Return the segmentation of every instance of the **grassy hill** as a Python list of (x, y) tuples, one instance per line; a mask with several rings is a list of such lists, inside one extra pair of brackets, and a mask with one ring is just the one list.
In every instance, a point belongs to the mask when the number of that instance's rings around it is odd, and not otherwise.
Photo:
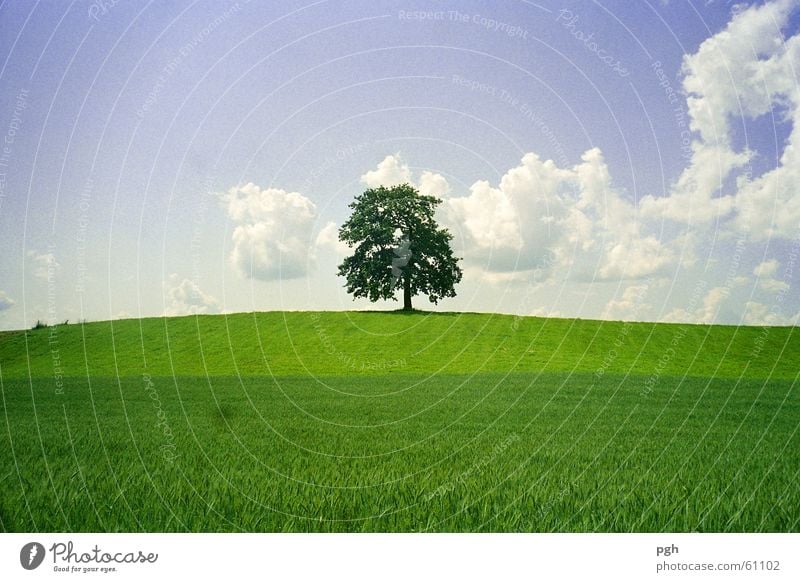
[(800, 331), (797, 327), (769, 328), (614, 322), (473, 314), (346, 312), (269, 312), (228, 315), (211, 315), (102, 322), (0, 333), (0, 369), (4, 377), (52, 376), (59, 371), (64, 377), (152, 375), (230, 376), (275, 375), (381, 375), (401, 373), (457, 373), (527, 371), (620, 373), (624, 374), (766, 378), (794, 379), (800, 369)]
[(526, 318), (485, 314), (319, 313), (290, 312), (128, 320), (0, 333), (0, 531), (533, 531), (537, 532), (696, 531), (800, 531), (800, 338), (796, 328), (745, 328)]

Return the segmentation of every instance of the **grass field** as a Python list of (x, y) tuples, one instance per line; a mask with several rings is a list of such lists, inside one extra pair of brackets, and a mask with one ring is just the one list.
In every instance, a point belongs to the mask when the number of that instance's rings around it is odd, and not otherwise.
[(800, 530), (800, 332), (795, 328), (756, 328), (623, 323), (469, 314), (321, 313), (286, 312), (104, 322), (0, 333), (2, 420), (0, 431), (0, 529), (11, 531), (794, 531)]

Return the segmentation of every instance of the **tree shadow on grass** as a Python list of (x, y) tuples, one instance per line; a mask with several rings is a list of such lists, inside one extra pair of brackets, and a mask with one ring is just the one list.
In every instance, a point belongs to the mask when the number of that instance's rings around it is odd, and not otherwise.
[(407, 316), (418, 315), (440, 317), (451, 317), (472, 314), (468, 312), (454, 312), (432, 311), (417, 309), (409, 310), (398, 309), (394, 310), (360, 310), (355, 313), (376, 314), (382, 314), (400, 316)]

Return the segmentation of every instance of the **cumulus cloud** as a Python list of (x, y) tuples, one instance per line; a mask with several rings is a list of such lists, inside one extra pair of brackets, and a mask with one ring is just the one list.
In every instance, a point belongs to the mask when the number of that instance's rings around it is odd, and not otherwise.
[(390, 187), (404, 183), (411, 183), (411, 171), (408, 165), (403, 162), (399, 154), (387, 155), (378, 165), (376, 169), (366, 172), (361, 178), (361, 182), (369, 188), (376, 188), (380, 186)]
[(693, 304), (690, 309), (681, 307), (675, 308), (662, 317), (660, 321), (675, 323), (700, 323), (711, 324), (716, 322), (723, 305), (730, 296), (730, 288), (723, 286), (711, 288), (702, 298), (702, 305), (695, 308)]
[(326, 249), (332, 251), (340, 257), (346, 256), (349, 252), (349, 248), (347, 244), (339, 240), (338, 235), (338, 227), (336, 223), (332, 222), (328, 222), (319, 232), (315, 240), (315, 247), (319, 249)]
[(703, 300), (703, 305), (696, 314), (695, 320), (700, 322), (709, 324), (714, 323), (723, 303), (730, 296), (730, 289), (727, 287), (717, 287), (710, 289)]
[(381, 186), (390, 187), (405, 183), (415, 186), (421, 194), (435, 196), (442, 199), (452, 190), (445, 177), (440, 174), (429, 171), (423, 171), (418, 180), (414, 180), (412, 172), (407, 163), (403, 161), (400, 154), (392, 154), (385, 157), (374, 170), (367, 171), (360, 178), (361, 183), (370, 188), (376, 188)]
[(223, 196), (229, 218), (236, 224), (233, 234), (233, 249), (230, 255), (231, 262), (240, 274), (245, 277), (263, 280), (290, 279), (304, 276), (314, 261), (312, 232), (317, 216), (316, 205), (302, 194), (275, 188), (263, 189), (251, 182), (243, 186), (232, 188)]
[(572, 278), (610, 280), (643, 278), (663, 270), (677, 259), (674, 249), (646, 231), (635, 207), (613, 185), (608, 167), (599, 148), (592, 148), (583, 154), (580, 163), (570, 168), (560, 168), (551, 160), (542, 160), (534, 153), (525, 154), (519, 165), (507, 171), (496, 186), (484, 180), (473, 183), (467, 196), (447, 198), (445, 202), (446, 220), (454, 229), (469, 261), (483, 264), (488, 271), (521, 271), (553, 267), (556, 273), (570, 273)]
[(770, 259), (761, 263), (754, 268), (753, 272), (759, 279), (758, 283), (760, 288), (765, 291), (774, 293), (789, 290), (789, 284), (774, 277), (780, 265), (778, 261), (774, 259)]
[(469, 249), (468, 259), (483, 261), (485, 257), (491, 257), (493, 251), (508, 253), (508, 260), (504, 262), (505, 270), (512, 270), (523, 249), (523, 240), (516, 210), (510, 199), (499, 188), (492, 188), (487, 181), (478, 181), (471, 186), (469, 196), (450, 199), (445, 210), (451, 226), (462, 225), (457, 231), (464, 240), (461, 244)]
[[(778, 0), (740, 10), (725, 29), (703, 42), (695, 53), (685, 56), (683, 66), (683, 87), (687, 95), (689, 126), (694, 135), (691, 145), (691, 160), (666, 197), (644, 197), (640, 206), (645, 215), (704, 225), (716, 219), (730, 218), (726, 224), (740, 232), (747, 232), (755, 240), (778, 236), (788, 238), (794, 235), (800, 222), (800, 197), (795, 195), (800, 185), (800, 93), (797, 81), (797, 64), (800, 60), (800, 34), (785, 40), (780, 32), (787, 27), (792, 12), (797, 6), (796, 0)], [(786, 120), (792, 124), (791, 133), (777, 166), (754, 179), (746, 170), (755, 153), (743, 145), (737, 150), (733, 142), (732, 120), (746, 118), (753, 119), (780, 110), (787, 111)], [(731, 177), (735, 177), (735, 192), (726, 194), (723, 188)]]
[(196, 283), (186, 278), (180, 280), (177, 274), (172, 274), (164, 285), (165, 301), (164, 315), (172, 316), (220, 313), (220, 305), (214, 297), (202, 291)]
[(649, 283), (641, 285), (630, 285), (624, 290), (621, 298), (617, 299), (612, 299), (606, 306), (601, 316), (604, 319), (622, 320), (633, 321), (641, 318), (642, 312), (648, 309), (652, 306), (644, 301), (650, 287)]
[(776, 273), (779, 266), (779, 262), (775, 259), (771, 259), (758, 264), (753, 270), (753, 274), (759, 277), (772, 277)]
[(797, 67), (800, 62), (800, 34), (793, 36), (784, 42), (776, 28), (786, 28), (791, 11), (797, 6), (796, 2), (783, 1), (769, 5), (774, 20), (770, 38), (772, 42), (762, 58), (753, 63), (751, 82), (757, 88), (746, 91), (747, 113), (754, 117), (777, 109), (778, 118), (782, 110), (786, 111), (785, 119), (793, 126), (776, 167), (753, 180), (741, 179), (735, 201), (737, 213), (736, 225), (740, 230), (750, 232), (755, 239), (767, 239), (773, 237), (789, 238), (796, 235), (800, 218), (800, 198), (796, 195), (800, 186), (800, 100), (800, 90), (797, 79)]
[(762, 303), (754, 301), (749, 301), (745, 303), (744, 322), (749, 325), (776, 326), (797, 325), (798, 321), (798, 317), (788, 318), (783, 316), (777, 309), (769, 307)]
[(59, 263), (56, 261), (54, 253), (50, 252), (45, 253), (34, 250), (29, 250), (27, 254), (32, 264), (32, 272), (33, 276), (39, 279), (44, 280), (54, 277), (61, 267)]
[(763, 290), (768, 292), (775, 293), (783, 291), (787, 291), (790, 287), (788, 283), (785, 282), (778, 279), (770, 278), (759, 280), (759, 287)]
[(443, 199), (451, 191), (451, 187), (445, 177), (440, 174), (428, 171), (424, 171), (420, 177), (418, 188), (421, 194), (426, 195), (435, 196)]
[(0, 290), (0, 312), (10, 309), (16, 302), (8, 296), (5, 292)]

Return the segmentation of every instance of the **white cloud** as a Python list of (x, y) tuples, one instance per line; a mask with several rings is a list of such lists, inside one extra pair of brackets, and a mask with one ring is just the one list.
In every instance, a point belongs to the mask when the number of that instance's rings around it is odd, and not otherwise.
[(745, 156), (737, 155), (725, 147), (718, 145), (701, 145), (696, 142), (693, 146), (693, 156), (688, 167), (683, 171), (668, 196), (662, 197), (646, 196), (641, 199), (640, 207), (644, 216), (653, 219), (669, 219), (695, 225), (704, 225), (720, 217), (728, 215), (733, 208), (733, 199), (730, 195), (714, 197), (733, 168), (742, 166), (747, 161)]
[(233, 249), (230, 255), (231, 262), (242, 276), (262, 280), (288, 279), (304, 276), (315, 258), (311, 247), (313, 226), (317, 218), (317, 210), (313, 202), (298, 192), (289, 192), (274, 188), (262, 189), (251, 182), (243, 186), (231, 188), (224, 197), (229, 218), (237, 224), (233, 233)]
[(754, 268), (753, 272), (759, 279), (758, 285), (762, 290), (775, 293), (788, 290), (790, 286), (786, 282), (773, 278), (781, 264), (775, 259), (771, 259), (761, 263)]
[(457, 229), (466, 240), (466, 245), (471, 247), (472, 257), (477, 259), (479, 251), (486, 251), (485, 255), (481, 253), (481, 259), (485, 256), (490, 256), (493, 249), (510, 250), (512, 259), (517, 258), (524, 245), (517, 212), (510, 198), (501, 189), (493, 188), (487, 181), (479, 181), (470, 186), (470, 196), (449, 199), (446, 211), (451, 226), (460, 225), (461, 229)]
[(220, 313), (220, 305), (214, 297), (202, 291), (196, 283), (188, 279), (179, 280), (178, 274), (172, 274), (164, 285), (165, 299), (164, 315), (173, 316)]
[(568, 214), (561, 190), (569, 188), (571, 176), (564, 174), (550, 161), (542, 162), (537, 155), (530, 153), (523, 157), (520, 165), (508, 170), (496, 187), (486, 181), (477, 181), (470, 187), (468, 196), (450, 197), (446, 200), (443, 212), (445, 222), (451, 226), (456, 238), (456, 246), (463, 248), (466, 261), (490, 271), (502, 272), (525, 271), (552, 261), (551, 248), (562, 236), (563, 222)]
[(774, 275), (777, 271), (780, 265), (776, 259), (771, 259), (758, 264), (753, 270), (753, 274), (759, 277), (770, 277)]
[(465, 258), (492, 271), (522, 271), (551, 266), (560, 274), (570, 271), (572, 278), (610, 280), (643, 278), (661, 271), (676, 261), (675, 249), (646, 232), (634, 206), (615, 189), (601, 151), (595, 147), (584, 153), (580, 163), (571, 168), (560, 168), (551, 160), (542, 161), (535, 153), (526, 154), (519, 165), (507, 171), (496, 187), (485, 181), (479, 181), (472, 185), (469, 196), (446, 198), (445, 217), (457, 236), (457, 243), (465, 249)]
[[(796, 0), (778, 0), (738, 11), (726, 28), (703, 42), (695, 53), (684, 58), (683, 69), (690, 129), (694, 132), (691, 148), (691, 161), (673, 186), (668, 196), (658, 198), (651, 196), (642, 198), (641, 207), (644, 215), (696, 224), (707, 224), (716, 219), (731, 218), (726, 224), (740, 232), (747, 232), (755, 240), (778, 236), (788, 238), (794, 235), (800, 219), (800, 197), (795, 195), (800, 185), (800, 102), (796, 70), (800, 57), (800, 34), (784, 41), (780, 31), (787, 26), (791, 13), (798, 4)], [(793, 128), (777, 167), (753, 179), (744, 171), (755, 153), (745, 147), (735, 151), (731, 121), (744, 118), (754, 119), (771, 112), (780, 114), (780, 109), (786, 109)], [(731, 176), (736, 176), (735, 193), (725, 193), (722, 188)]]
[(751, 232), (754, 240), (762, 240), (774, 237), (789, 238), (796, 236), (800, 217), (800, 199), (797, 195), (800, 185), (800, 89), (797, 82), (798, 68), (800, 61), (800, 34), (779, 45), (769, 60), (763, 61), (756, 80), (765, 87), (770, 103), (776, 110), (776, 117), (780, 117), (782, 107), (788, 111), (787, 119), (793, 126), (777, 166), (752, 181), (741, 179), (736, 197), (737, 214), (734, 225), (741, 230)]
[(319, 249), (327, 249), (332, 251), (340, 257), (346, 256), (349, 252), (349, 248), (347, 244), (339, 240), (338, 235), (338, 228), (335, 222), (328, 222), (319, 232), (315, 240), (315, 246)]
[(703, 306), (697, 311), (696, 320), (702, 323), (714, 323), (721, 307), (723, 303), (730, 295), (730, 290), (726, 287), (716, 287), (709, 290), (703, 300)]
[(0, 312), (10, 309), (16, 302), (8, 296), (5, 292), (0, 290)]
[(776, 310), (758, 302), (748, 300), (745, 304), (744, 322), (749, 325), (781, 326), (788, 325), (797, 325), (797, 316), (791, 318), (787, 318), (783, 316)]
[(666, 323), (689, 323), (694, 322), (693, 314), (684, 308), (676, 307), (671, 310), (660, 318), (660, 321)]
[(607, 279), (639, 279), (658, 272), (664, 267), (674, 262), (675, 255), (672, 249), (666, 247), (657, 239), (653, 236), (640, 237), (630, 236), (616, 241), (606, 251), (605, 262), (599, 271), (600, 278)]
[(642, 312), (650, 308), (650, 304), (646, 303), (645, 299), (651, 285), (645, 284), (628, 286), (624, 291), (620, 299), (612, 299), (606, 306), (600, 318), (607, 319), (630, 321), (642, 320)]
[(714, 287), (708, 291), (703, 298), (702, 305), (696, 309), (690, 310), (680, 307), (675, 308), (662, 317), (661, 321), (665, 322), (682, 323), (703, 323), (708, 324), (715, 323), (718, 317), (720, 310), (724, 303), (730, 296), (730, 289), (727, 287)]
[(361, 178), (361, 182), (370, 188), (376, 188), (380, 186), (390, 187), (404, 183), (411, 183), (411, 172), (409, 166), (402, 162), (399, 154), (394, 155), (387, 155), (378, 165), (377, 169), (365, 173)]
[(503, 272), (489, 271), (481, 267), (467, 263), (462, 266), (465, 280), (496, 285), (510, 283), (529, 284), (534, 289), (541, 287), (544, 282), (541, 272), (538, 272), (538, 282), (532, 283), (528, 271), (507, 271)]
[(790, 287), (786, 282), (776, 279), (772, 278), (767, 278), (759, 281), (759, 287), (763, 290), (769, 292), (775, 293), (783, 291), (787, 291)]
[(452, 190), (445, 177), (440, 174), (424, 170), (417, 181), (413, 180), (413, 175), (408, 164), (404, 162), (399, 154), (393, 154), (385, 157), (374, 170), (367, 171), (360, 178), (360, 182), (370, 188), (376, 188), (381, 186), (390, 187), (405, 183), (415, 186), (421, 194), (435, 196), (443, 199)]
[(44, 253), (34, 250), (29, 250), (27, 254), (33, 264), (32, 271), (33, 276), (42, 280), (47, 280), (54, 277), (56, 273), (60, 270), (60, 265), (56, 260), (53, 252)]
[(439, 174), (428, 171), (424, 171), (420, 177), (419, 182), (419, 190), (421, 194), (435, 196), (443, 199), (451, 191), (451, 187), (445, 177)]

